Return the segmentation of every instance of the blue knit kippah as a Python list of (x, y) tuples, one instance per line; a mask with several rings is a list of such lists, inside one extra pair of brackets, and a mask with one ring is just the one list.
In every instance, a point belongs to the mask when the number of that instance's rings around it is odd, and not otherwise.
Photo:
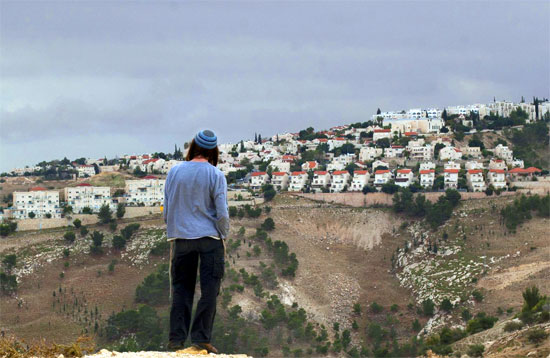
[(205, 149), (212, 149), (216, 147), (217, 145), (217, 138), (213, 131), (209, 130), (202, 130), (197, 133), (195, 137), (195, 141), (198, 146)]

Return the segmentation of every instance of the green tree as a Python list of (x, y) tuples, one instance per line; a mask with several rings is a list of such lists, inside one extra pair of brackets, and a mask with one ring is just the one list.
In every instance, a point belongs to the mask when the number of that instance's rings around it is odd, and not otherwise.
[(17, 258), (16, 254), (8, 254), (3, 258), (2, 263), (7, 271), (9, 272), (16, 266)]
[(29, 211), (28, 216), (30, 219), (34, 219), (36, 215), (34, 212), (30, 212)]
[(422, 303), (423, 314), (426, 316), (433, 316), (434, 312), (435, 305), (433, 301), (429, 298), (425, 300)]
[(266, 218), (262, 224), (261, 223), (261, 228), (266, 231), (271, 231), (275, 228), (275, 224), (273, 219), (271, 218)]
[(74, 227), (78, 229), (80, 228), (82, 224), (80, 219), (75, 219), (73, 222)]
[(116, 235), (113, 237), (112, 244), (115, 249), (119, 249), (119, 250), (124, 248), (126, 244), (126, 240), (121, 236), (120, 235)]
[(119, 220), (120, 219), (125, 216), (125, 208), (124, 204), (120, 203), (117, 205), (116, 216)]
[(64, 235), (64, 239), (69, 242), (71, 242), (71, 243), (75, 241), (75, 235), (74, 231), (67, 231)]
[(102, 224), (108, 224), (112, 219), (112, 212), (108, 204), (103, 204), (100, 209), (98, 215), (99, 222)]

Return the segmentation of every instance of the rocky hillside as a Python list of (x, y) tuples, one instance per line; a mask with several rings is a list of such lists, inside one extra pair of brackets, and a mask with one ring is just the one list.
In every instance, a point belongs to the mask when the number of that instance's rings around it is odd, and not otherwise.
[[(550, 292), (546, 278), (550, 275), (549, 244), (546, 238), (547, 218), (534, 217), (514, 231), (507, 229), (500, 217), (500, 210), (515, 199), (507, 196), (461, 202), (448, 220), (435, 230), (423, 225), (422, 220), (393, 212), (390, 208), (354, 208), (279, 194), (274, 201), (255, 210), (250, 208), (233, 218), (231, 234), (227, 243), (226, 270), (214, 332), (216, 346), (224, 352), (256, 356), (409, 356), (419, 354), (429, 347), (429, 337), (440, 334), (442, 327), (467, 328), (468, 320), (482, 313), (497, 320), (495, 327), (519, 314), (523, 303), (522, 292), (535, 284), (544, 295)], [(17, 277), (18, 289), (0, 297), (3, 310), (1, 329), (25, 340), (44, 338), (52, 342), (69, 344), (82, 335), (91, 335), (97, 346), (111, 351), (162, 351), (166, 345), (168, 306), (166, 265), (168, 253), (161, 218), (135, 221), (141, 226), (120, 249), (113, 247), (113, 238), (133, 221), (120, 222), (115, 232), (101, 226), (89, 226), (87, 235), (77, 234), (73, 244), (63, 238), (66, 229), (18, 234), (0, 242), (0, 255), (16, 254), (17, 264), (9, 270)], [(459, 341), (476, 336), (469, 334), (453, 342), (453, 352), (466, 353), (471, 344), (460, 345)], [(97, 253), (90, 235), (94, 230), (104, 235), (101, 252)], [(126, 328), (124, 322), (131, 314), (149, 325)], [(154, 332), (144, 328), (152, 325)]]

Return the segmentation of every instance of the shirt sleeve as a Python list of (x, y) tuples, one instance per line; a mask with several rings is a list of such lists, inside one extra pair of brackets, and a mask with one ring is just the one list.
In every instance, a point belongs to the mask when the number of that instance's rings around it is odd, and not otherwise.
[(229, 230), (229, 219), (227, 199), (227, 184), (226, 179), (224, 175), (220, 173), (217, 178), (214, 193), (214, 201), (216, 209), (216, 228), (219, 233), (221, 238), (223, 239), (227, 237)]

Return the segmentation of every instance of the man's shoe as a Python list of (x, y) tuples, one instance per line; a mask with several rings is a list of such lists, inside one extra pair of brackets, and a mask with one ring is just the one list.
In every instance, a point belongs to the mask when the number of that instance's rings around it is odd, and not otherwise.
[(169, 341), (168, 346), (167, 345), (168, 350), (175, 351), (184, 349), (184, 343), (179, 341)]
[(218, 351), (212, 344), (208, 343), (193, 343), (193, 345), (200, 349), (204, 349), (208, 351), (208, 353), (211, 353), (218, 354)]

